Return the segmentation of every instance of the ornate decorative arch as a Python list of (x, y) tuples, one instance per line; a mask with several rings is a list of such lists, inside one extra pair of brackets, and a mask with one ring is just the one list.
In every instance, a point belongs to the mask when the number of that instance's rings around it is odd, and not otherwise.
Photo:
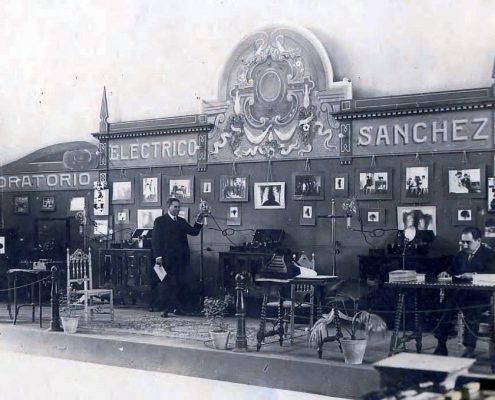
[(341, 100), (351, 98), (352, 89), (350, 81), (333, 82), (333, 69), (327, 54), (322, 45), (312, 33), (302, 28), (270, 27), (247, 36), (234, 50), (226, 63), (220, 80), (217, 100), (203, 103), (205, 111), (216, 127), (210, 135), (210, 160), (229, 161), (233, 159), (267, 159), (339, 155), (336, 136), (338, 125), (330, 116)]

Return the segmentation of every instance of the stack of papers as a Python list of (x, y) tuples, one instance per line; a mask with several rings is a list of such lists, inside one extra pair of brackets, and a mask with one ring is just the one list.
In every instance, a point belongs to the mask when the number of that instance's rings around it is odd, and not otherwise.
[(389, 282), (403, 282), (416, 281), (417, 277), (416, 276), (416, 271), (412, 270), (397, 270), (389, 272)]
[(480, 285), (495, 285), (495, 274), (474, 274), (473, 279), (473, 284)]

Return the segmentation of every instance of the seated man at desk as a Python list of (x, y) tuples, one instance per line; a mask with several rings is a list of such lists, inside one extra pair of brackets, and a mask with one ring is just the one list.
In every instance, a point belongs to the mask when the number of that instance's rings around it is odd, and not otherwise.
[[(439, 325), (435, 333), (438, 343), (434, 355), (448, 355), (446, 344), (449, 332), (450, 324), (461, 308), (464, 318), (464, 327), (463, 344), (465, 348), (462, 357), (474, 358), (474, 354), (483, 306), (490, 304), (490, 296), (485, 292), (480, 292), (464, 290), (447, 290), (441, 307), (443, 311), (441, 315)], [(451, 276), (462, 281), (471, 282), (475, 273), (495, 273), (495, 252), (488, 247), (481, 243), (481, 230), (476, 227), (467, 227), (462, 230), (460, 243), (461, 249), (455, 256), (449, 269), (440, 273), (437, 278), (446, 278)]]

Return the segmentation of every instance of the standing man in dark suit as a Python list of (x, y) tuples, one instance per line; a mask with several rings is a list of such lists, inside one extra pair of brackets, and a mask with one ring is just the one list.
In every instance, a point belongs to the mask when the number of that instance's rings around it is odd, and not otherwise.
[(167, 317), (169, 312), (173, 311), (176, 315), (183, 314), (184, 297), (186, 293), (187, 288), (185, 280), (185, 271), (189, 264), (190, 256), (187, 235), (196, 236), (200, 233), (202, 226), (202, 216), (200, 213), (193, 227), (187, 221), (179, 216), (180, 206), (180, 202), (177, 198), (171, 197), (166, 201), (167, 209), (167, 214), (156, 218), (154, 222), (152, 238), (152, 248), (157, 264), (163, 265), (167, 274), (163, 281), (158, 284), (158, 300), (163, 310), (162, 317)]
[[(490, 296), (485, 292), (477, 292), (473, 290), (446, 291), (442, 307), (443, 312), (435, 336), (438, 341), (434, 354), (441, 355), (448, 355), (446, 344), (448, 337), (450, 325), (460, 308), (463, 313), (465, 322), (464, 327), (463, 344), (465, 348), (462, 357), (474, 358), (480, 320), (484, 305), (490, 305)], [(481, 230), (476, 227), (467, 227), (462, 230), (460, 243), (461, 249), (455, 256), (451, 266), (448, 270), (440, 273), (439, 278), (452, 276), (458, 279), (471, 281), (475, 273), (495, 273), (495, 254), (493, 250), (481, 243)]]

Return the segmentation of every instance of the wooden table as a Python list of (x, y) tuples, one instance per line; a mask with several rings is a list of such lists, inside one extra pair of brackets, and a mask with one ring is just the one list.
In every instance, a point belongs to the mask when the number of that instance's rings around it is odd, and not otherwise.
[[(441, 282), (433, 281), (431, 282), (393, 282), (385, 283), (383, 287), (399, 289), (398, 300), (395, 313), (394, 328), (390, 344), (389, 355), (395, 354), (400, 344), (412, 340), (416, 340), (416, 350), (420, 354), (422, 345), (422, 336), (419, 312), (417, 308), (418, 300), (418, 289), (459, 290), (487, 291), (491, 293), (490, 307), (490, 334), (489, 355), (492, 371), (495, 372), (495, 285), (491, 284), (458, 283), (450, 282)], [(415, 322), (415, 330), (413, 334), (399, 339), (398, 336), (404, 306), (405, 296), (407, 291), (413, 291), (415, 298), (414, 304)]]
[[(32, 322), (35, 322), (35, 308), (37, 304), (39, 308), (39, 318), (40, 328), (42, 328), (42, 295), (41, 290), (43, 279), (50, 276), (51, 270), (14, 269), (9, 269), (7, 273), (8, 281), (8, 302), (7, 306), (10, 318), (13, 319), (13, 324), (16, 324), (19, 311), (21, 307), (28, 306), (32, 307)], [(17, 281), (19, 276), (23, 276), (28, 278), (32, 281), (27, 285), (31, 287), (31, 303), (17, 305), (17, 288), (18, 290)], [(34, 303), (35, 295), (35, 284), (38, 283), (38, 304)], [(11, 290), (13, 294), (14, 313), (12, 315), (11, 302)]]

